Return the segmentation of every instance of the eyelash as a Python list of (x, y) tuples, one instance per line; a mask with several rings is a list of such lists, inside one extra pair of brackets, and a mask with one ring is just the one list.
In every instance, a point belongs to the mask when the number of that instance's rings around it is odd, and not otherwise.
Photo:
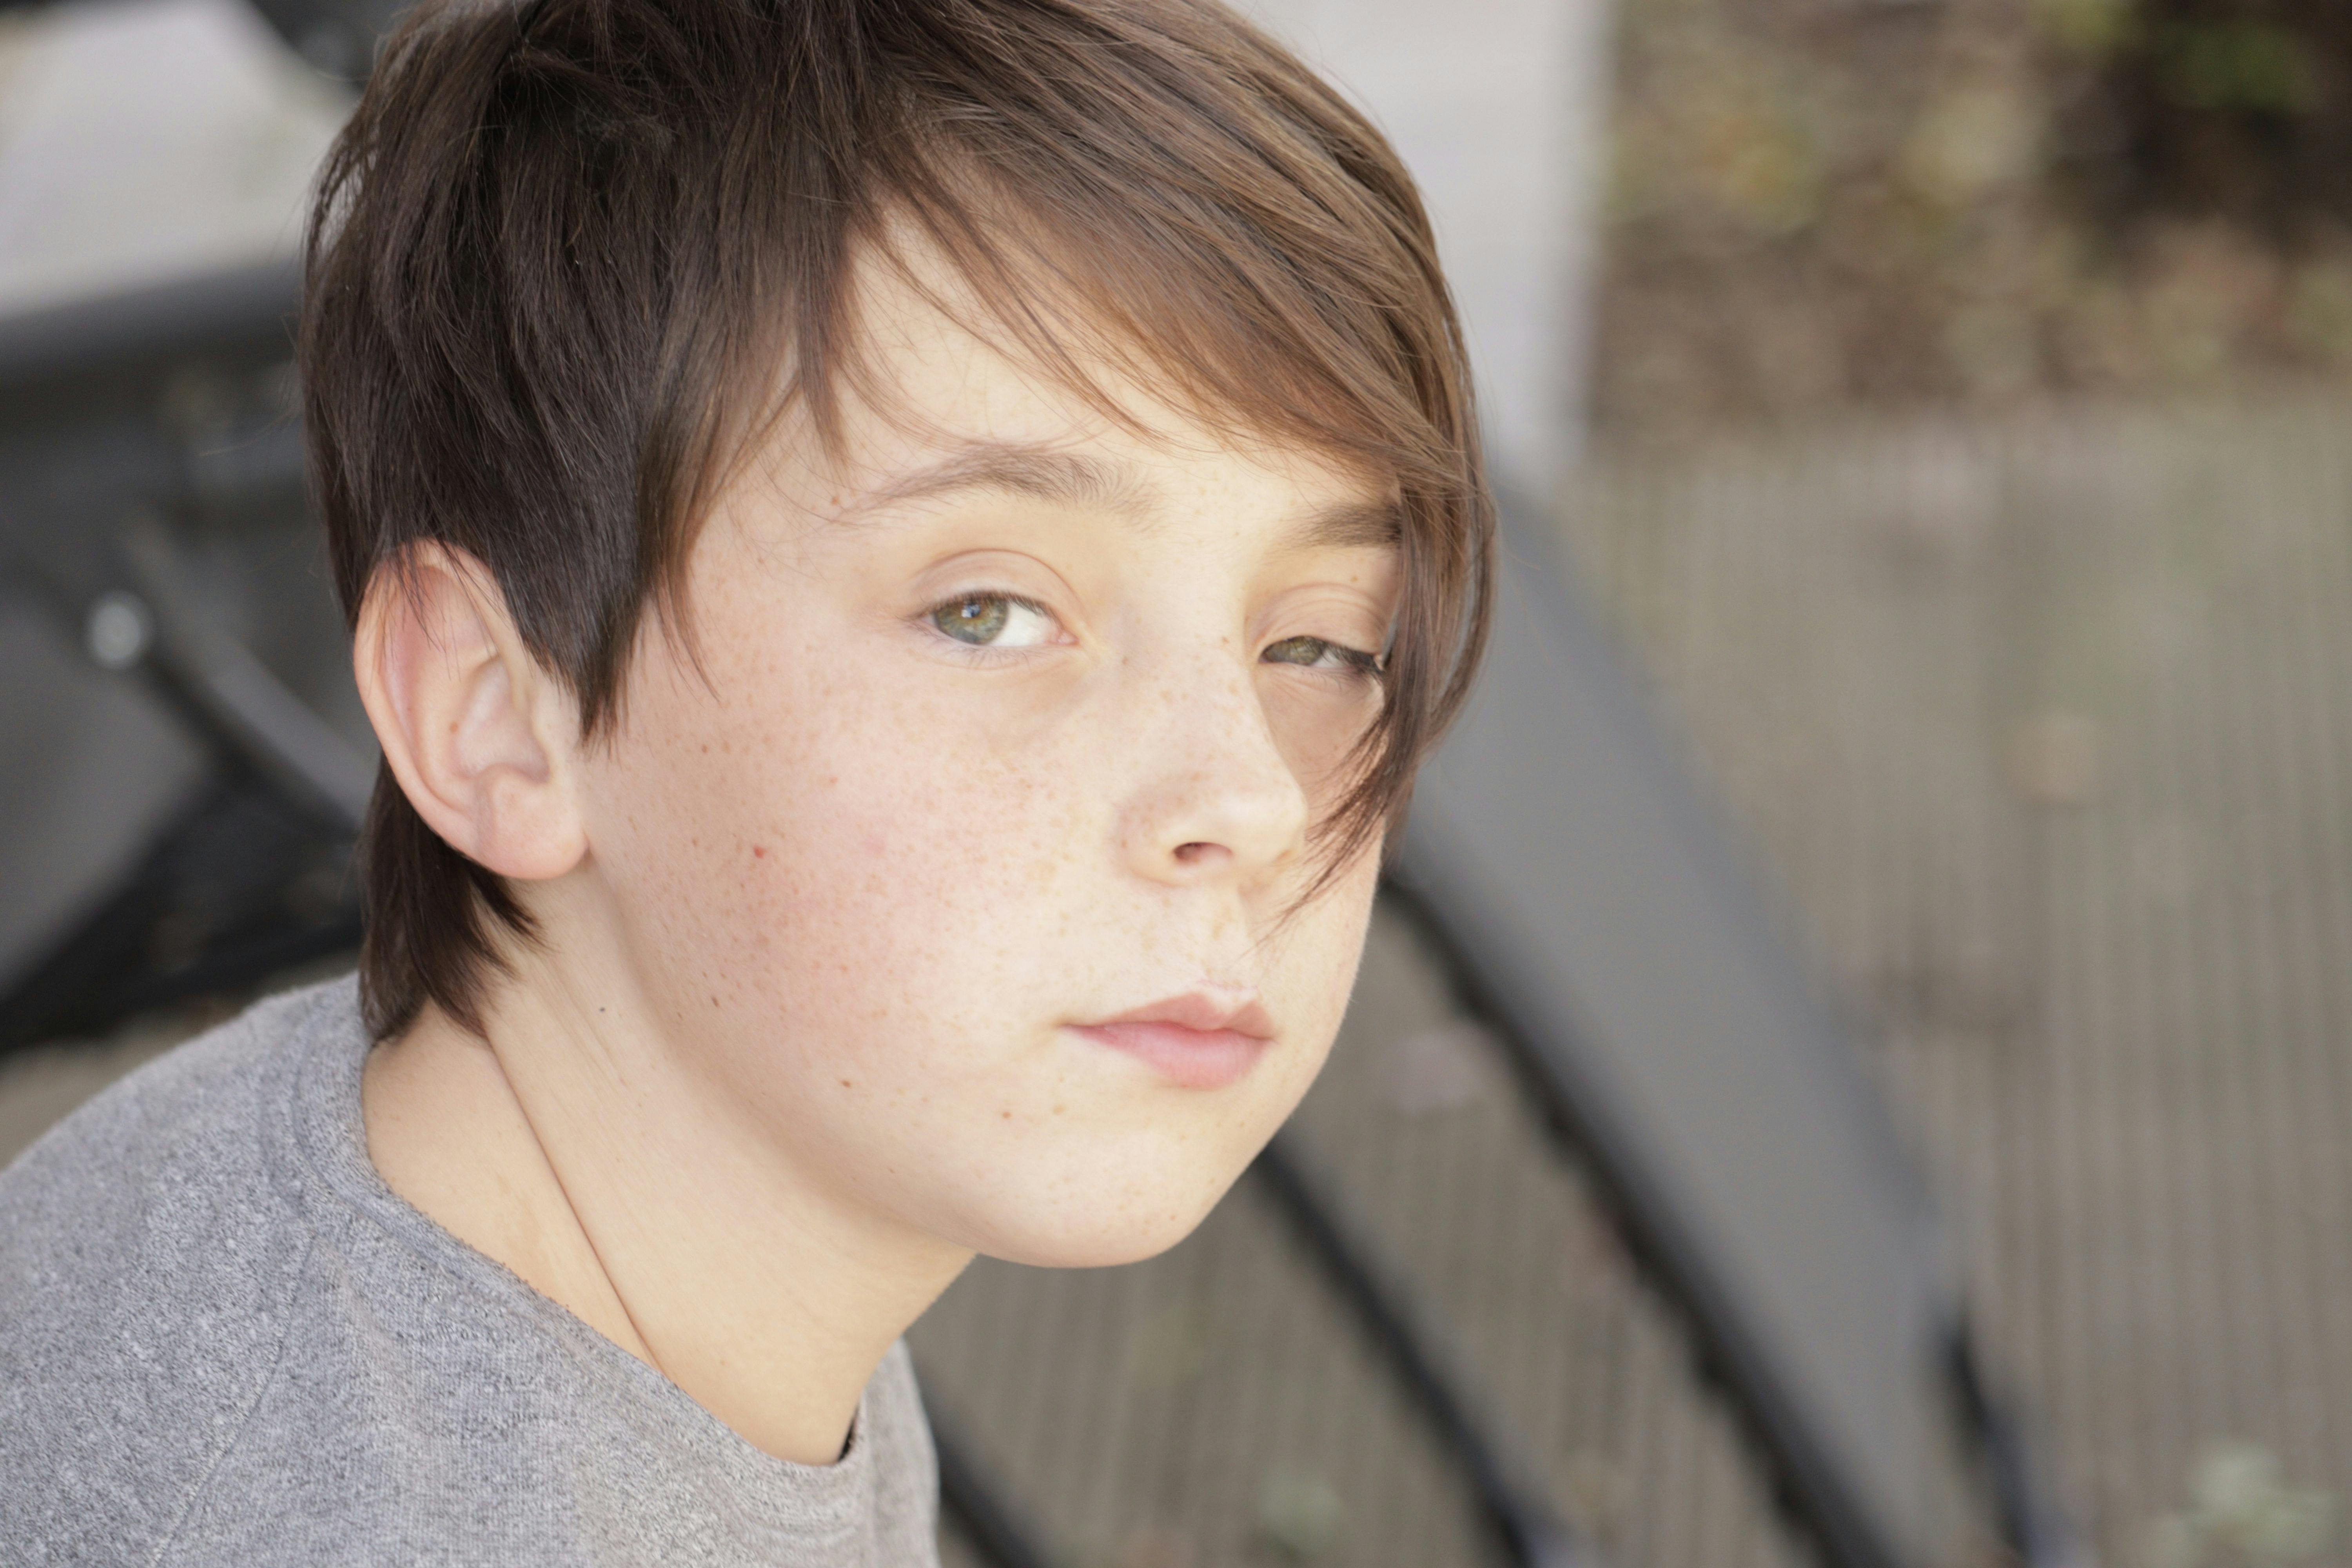
[[(951, 636), (937, 623), (939, 615), (974, 603), (998, 602), (1029, 610), (1059, 625), (1058, 617), (1045, 605), (1024, 595), (997, 590), (976, 590), (954, 594), (929, 605), (916, 617), (918, 624), (927, 627), (967, 655), (981, 658), (1015, 653), (1020, 649), (1000, 649), (985, 644), (974, 644)], [(1260, 661), (1312, 669), (1313, 665), (1265, 658), (1265, 652), (1287, 643), (1312, 642), (1339, 658), (1339, 668), (1333, 672), (1349, 679), (1378, 680), (1386, 674), (1386, 659), (1380, 654), (1360, 650), (1326, 638), (1302, 636), (1278, 639), (1261, 653)]]

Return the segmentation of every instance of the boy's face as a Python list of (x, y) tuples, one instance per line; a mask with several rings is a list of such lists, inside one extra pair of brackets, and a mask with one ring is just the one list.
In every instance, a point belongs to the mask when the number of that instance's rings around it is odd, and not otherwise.
[[(1318, 867), (1307, 830), (1336, 801), (1338, 762), (1379, 709), (1363, 656), (1382, 648), (1400, 587), (1382, 489), (1297, 453), (1234, 450), (1138, 388), (1128, 392), (1153, 437), (1126, 434), (1069, 394), (1021, 372), (876, 269), (865, 319), (896, 388), (898, 418), (851, 406), (846, 462), (824, 463), (787, 431), (723, 494), (691, 554), (685, 590), (693, 650), (651, 629), (638, 647), (614, 742), (583, 756), (591, 866), (663, 1042), (739, 1140), (857, 1211), (992, 1255), (1036, 1264), (1105, 1265), (1154, 1254), (1192, 1229), (1300, 1099), (1328, 1052), (1353, 981), (1377, 872), (1370, 852), (1285, 921)], [(1086, 1027), (1188, 995), (1199, 1026), (1234, 1013), (1235, 1032)]]

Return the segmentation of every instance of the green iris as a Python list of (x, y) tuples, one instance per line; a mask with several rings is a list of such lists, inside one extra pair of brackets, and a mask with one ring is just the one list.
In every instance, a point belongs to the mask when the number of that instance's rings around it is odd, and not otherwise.
[(941, 606), (931, 614), (934, 625), (950, 636), (971, 644), (983, 646), (992, 642), (1003, 632), (1010, 618), (1011, 603), (1003, 597), (973, 596)]
[(1318, 637), (1301, 636), (1286, 638), (1270, 645), (1261, 656), (1265, 661), (1303, 665), (1313, 665), (1321, 661), (1327, 653), (1335, 651), (1333, 645)]

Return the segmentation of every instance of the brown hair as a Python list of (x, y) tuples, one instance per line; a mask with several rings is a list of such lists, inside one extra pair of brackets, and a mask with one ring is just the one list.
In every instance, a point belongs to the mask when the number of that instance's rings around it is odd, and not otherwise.
[[(1487, 624), (1492, 525), (1460, 335), (1418, 195), (1390, 146), (1360, 113), (1276, 43), (1211, 0), (424, 0), (392, 38), (324, 169), (309, 230), (299, 357), (314, 477), (342, 605), (354, 624), (371, 579), (424, 540), (446, 541), (486, 563), (532, 653), (575, 690), (588, 735), (613, 724), (627, 654), (649, 605), (668, 614), (699, 516), (747, 443), (795, 404), (831, 441), (842, 390), (862, 373), (850, 272), (907, 225), (947, 258), (1013, 344), (1089, 396), (1088, 355), (1142, 372), (1223, 433), (1302, 443), (1399, 487), (1405, 599), (1353, 785), (1318, 833), (1334, 868), (1397, 819), (1418, 763), (1462, 699)], [(531, 922), (505, 883), (427, 829), (387, 770), (380, 773), (362, 849), (369, 922), (361, 971), (367, 1025), (378, 1038), (402, 1028), (428, 999), (478, 1032), (481, 984), (500, 962), (492, 921), (528, 941)]]

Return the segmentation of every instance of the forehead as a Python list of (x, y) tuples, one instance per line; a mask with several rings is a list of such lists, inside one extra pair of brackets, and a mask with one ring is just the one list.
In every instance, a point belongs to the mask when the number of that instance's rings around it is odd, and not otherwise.
[[(1082, 321), (1064, 325), (1053, 337), (1066, 360), (1048, 365), (1012, 346), (1013, 334), (935, 254), (913, 247), (902, 259), (859, 263), (850, 362), (842, 368), (833, 439), (784, 439), (772, 450), (783, 476), (818, 514), (849, 523), (886, 510), (973, 491), (993, 491), (1129, 517), (1143, 524), (1188, 505), (1232, 508), (1286, 522), (1289, 542), (1314, 547), (1390, 547), (1400, 542), (1402, 516), (1394, 477), (1343, 464), (1327, 452), (1275, 437), (1221, 428), (1161, 394), (1150, 368)], [(1049, 305), (1043, 297), (1018, 302), (1042, 313)]]

